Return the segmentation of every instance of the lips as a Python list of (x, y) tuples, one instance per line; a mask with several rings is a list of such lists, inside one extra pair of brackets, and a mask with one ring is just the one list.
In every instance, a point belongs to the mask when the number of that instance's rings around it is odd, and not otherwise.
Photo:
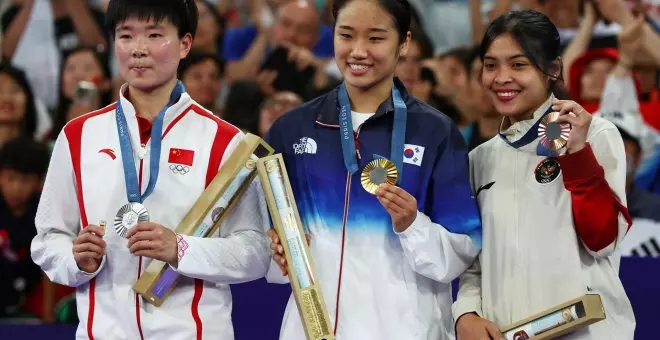
[(7, 101), (4, 101), (0, 102), (0, 113), (12, 113), (14, 110), (14, 106), (11, 102)]
[(350, 71), (352, 75), (357, 76), (363, 75), (367, 73), (371, 67), (372, 66), (364, 64), (348, 63), (348, 66)]
[(494, 92), (498, 100), (503, 102), (507, 102), (512, 100), (516, 98), (516, 97), (520, 92), (519, 90), (507, 89), (505, 90), (495, 90)]

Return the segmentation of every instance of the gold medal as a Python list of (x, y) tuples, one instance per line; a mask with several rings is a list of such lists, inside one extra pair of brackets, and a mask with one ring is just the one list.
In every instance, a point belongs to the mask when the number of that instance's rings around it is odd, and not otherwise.
[(363, 169), (361, 175), (361, 181), (362, 185), (366, 191), (373, 195), (380, 184), (387, 183), (392, 185), (396, 185), (398, 178), (398, 171), (394, 163), (386, 159), (375, 159), (367, 164)]
[(559, 112), (551, 112), (543, 117), (538, 127), (538, 135), (540, 139), (540, 143), (549, 150), (556, 151), (566, 146), (571, 128), (570, 124), (564, 123), (557, 123), (556, 120), (559, 116)]

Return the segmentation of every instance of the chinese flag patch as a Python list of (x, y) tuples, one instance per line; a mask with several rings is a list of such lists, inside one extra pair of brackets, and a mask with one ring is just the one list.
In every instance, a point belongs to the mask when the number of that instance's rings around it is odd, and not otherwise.
[(168, 163), (173, 163), (183, 165), (192, 166), (194, 157), (194, 150), (190, 150), (174, 148), (170, 148)]

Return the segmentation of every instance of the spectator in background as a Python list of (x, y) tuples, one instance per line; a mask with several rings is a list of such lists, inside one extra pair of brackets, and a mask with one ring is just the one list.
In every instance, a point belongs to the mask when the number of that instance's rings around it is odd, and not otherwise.
[[(81, 115), (101, 108), (108, 105), (112, 102), (112, 86), (108, 58), (105, 53), (99, 53), (95, 49), (86, 47), (79, 47), (70, 51), (63, 61), (60, 82), (60, 90), (59, 101), (55, 116), (55, 123), (51, 136), (55, 139), (63, 127), (67, 122)], [(94, 85), (90, 88), (85, 88), (84, 85)]]
[(37, 116), (34, 97), (29, 83), (24, 73), (20, 70), (4, 62), (0, 64), (0, 147), (8, 141), (20, 136), (27, 136), (32, 138), (36, 129), (37, 121)]
[(422, 61), (432, 57), (432, 48), (426, 36), (421, 30), (416, 30), (412, 35), (409, 45), (408, 53), (404, 56), (400, 56), (396, 70), (396, 75), (414, 96), (428, 103), (430, 94), (422, 82), (421, 72), (422, 66)]
[(0, 317), (12, 317), (25, 315), (27, 311), (25, 302), (39, 284), (41, 277), (41, 271), (32, 261), (30, 257), (30, 245), (33, 237), (37, 234), (34, 221), (39, 199), (39, 194), (48, 165), (49, 154), (48, 149), (45, 145), (24, 136), (7, 142), (0, 150), (0, 293)]
[(276, 93), (272, 96), (266, 99), (260, 110), (258, 124), (258, 131), (260, 136), (265, 137), (273, 123), (280, 117), (289, 111), (298, 107), (303, 104), (303, 99), (295, 93), (283, 91)]
[(222, 52), (223, 44), (223, 39), (225, 28), (225, 21), (218, 11), (216, 7), (206, 0), (195, 0), (199, 14), (199, 21), (192, 49), (196, 51), (205, 52), (220, 57), (224, 54)]
[(277, 9), (275, 22), (271, 26), (266, 20), (262, 19), (263, 6), (254, 6), (252, 15), (254, 26), (250, 26), (228, 30), (225, 36), (223, 52), (226, 63), (226, 74), (229, 82), (241, 79), (254, 80), (259, 73), (262, 65), (271, 51), (277, 47), (286, 47), (290, 52), (290, 57), (302, 68), (311, 65), (318, 66), (318, 71), (325, 71), (324, 66), (333, 57), (332, 46), (332, 31), (330, 27), (320, 25), (319, 13), (311, 2), (304, 1), (292, 1), (284, 4)]
[(464, 61), (467, 79), (465, 86), (459, 90), (455, 98), (455, 104), (460, 110), (471, 111), (475, 118), (474, 122), (460, 130), (466, 140), (469, 151), (497, 135), (502, 121), (501, 115), (496, 111), (481, 82), (481, 78), (483, 63), (479, 55), (479, 47), (473, 47), (471, 52)]
[(263, 92), (258, 84), (254, 82), (245, 80), (241, 80), (231, 84), (228, 91), (227, 100), (223, 112), (223, 119), (229, 123), (239, 128), (244, 132), (248, 132), (259, 136), (259, 117), (260, 107), (265, 98)]
[[(81, 45), (95, 48), (100, 51), (106, 51), (108, 40), (103, 30), (104, 15), (101, 11), (89, 6), (88, 0), (50, 0), (52, 7), (52, 13), (54, 20), (56, 44), (62, 55)], [(11, 0), (15, 3), (2, 15), (2, 28), (4, 33), (2, 51), (3, 58), (11, 59), (24, 32), (35, 1), (40, 0)], [(40, 48), (35, 45), (35, 49)]]
[(216, 115), (221, 117), (221, 110), (217, 107), (216, 102), (220, 96), (221, 86), (221, 80), (223, 73), (223, 65), (219, 58), (214, 54), (193, 51), (181, 62), (178, 72), (178, 77), (184, 84), (189, 95), (202, 106)]
[(79, 46), (86, 46), (94, 48), (100, 51), (107, 51), (107, 37), (103, 31), (103, 13), (91, 7), (86, 0), (13, 0), (13, 4), (2, 16), (1, 23), (4, 34), (2, 48), (2, 57), (25, 71), (38, 99), (42, 100), (49, 109), (53, 109), (57, 106), (58, 90), (58, 74), (63, 56), (73, 49)]
[(439, 64), (437, 68), (439, 83), (438, 93), (447, 99), (447, 100), (456, 110), (456, 115), (452, 118), (460, 130), (471, 125), (477, 117), (477, 113), (472, 110), (470, 106), (478, 101), (466, 96), (468, 94), (464, 91), (468, 84), (469, 80), (469, 73), (472, 57), (473, 47), (460, 47), (449, 51), (439, 57)]

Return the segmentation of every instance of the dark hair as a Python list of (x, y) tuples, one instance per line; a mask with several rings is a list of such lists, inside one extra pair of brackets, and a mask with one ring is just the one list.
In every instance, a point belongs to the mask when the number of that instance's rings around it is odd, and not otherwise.
[(226, 121), (244, 131), (257, 135), (259, 130), (258, 124), (261, 104), (265, 98), (260, 89), (258, 84), (252, 81), (244, 80), (236, 81), (230, 86), (222, 117)]
[(488, 26), (481, 43), (480, 50), (480, 57), (482, 61), (488, 49), (496, 38), (504, 34), (510, 34), (519, 44), (525, 55), (536, 68), (546, 75), (551, 77), (549, 89), (560, 99), (568, 98), (561, 84), (562, 80), (561, 63), (559, 59), (561, 52), (559, 31), (546, 15), (533, 10), (525, 10), (523, 11), (512, 11), (498, 17)]
[[(412, 13), (411, 6), (407, 0), (372, 0), (377, 3), (390, 14), (394, 22), (396, 28), (398, 32), (399, 42), (402, 43), (406, 40), (407, 33), (410, 29)], [(335, 0), (332, 5), (332, 12), (335, 23), (335, 26), (340, 11), (347, 5), (354, 0)]]
[(133, 17), (142, 20), (147, 20), (151, 19), (158, 23), (166, 19), (173, 24), (178, 30), (178, 34), (180, 38), (189, 33), (194, 37), (196, 32), (198, 20), (198, 11), (194, 0), (110, 0), (105, 16), (105, 23), (106, 29), (110, 36), (114, 37), (117, 25)]
[(46, 144), (39, 142), (28, 136), (23, 136), (11, 140), (4, 144), (0, 150), (0, 169), (10, 169), (25, 174), (35, 174), (43, 178), (47, 172), (50, 155), (49, 147)]
[(37, 128), (37, 110), (35, 102), (35, 97), (29, 82), (24, 72), (8, 63), (9, 62), (0, 62), (0, 73), (9, 75), (23, 90), (26, 98), (25, 109), (25, 113), (21, 125), (22, 129), (21, 133), (30, 137), (33, 137)]
[[(63, 57), (60, 69), (59, 94), (58, 106), (55, 111), (54, 122), (50, 135), (53, 139), (57, 138), (59, 133), (67, 122), (67, 114), (70, 107), (73, 102), (71, 98), (67, 98), (64, 94), (63, 85), (63, 76), (67, 61), (73, 55), (79, 53), (88, 52), (92, 54), (101, 67), (103, 77), (109, 81), (112, 81), (112, 76), (110, 68), (108, 55), (93, 48), (84, 46), (80, 46), (67, 52)], [(109, 105), (112, 101), (112, 87), (101, 94), (101, 107)]]
[(224, 69), (224, 64), (219, 57), (214, 54), (197, 51), (191, 51), (186, 58), (181, 61), (178, 68), (178, 78), (182, 79), (185, 72), (191, 67), (195, 65), (203, 62), (209, 60), (213, 61), (218, 69), (221, 76), (222, 76)]
[(438, 57), (441, 59), (447, 58), (449, 57), (454, 58), (460, 62), (465, 69), (466, 72), (469, 76), (471, 73), (472, 64), (476, 58), (478, 58), (480, 53), (479, 46), (460, 46), (446, 52)]

